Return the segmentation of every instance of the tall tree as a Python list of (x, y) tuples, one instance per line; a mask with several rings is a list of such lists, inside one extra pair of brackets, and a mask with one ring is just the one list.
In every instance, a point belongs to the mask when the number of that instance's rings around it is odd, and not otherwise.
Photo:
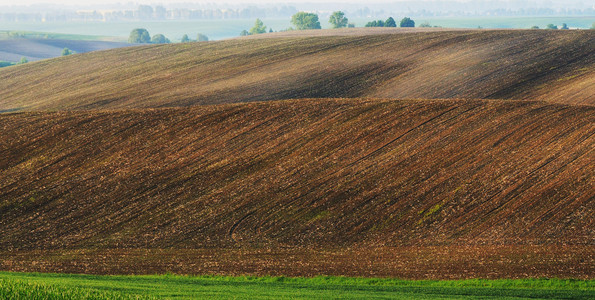
[(387, 27), (397, 27), (397, 25), (394, 19), (392, 18), (394, 17), (389, 17), (385, 22), (384, 26)]
[(400, 27), (415, 27), (415, 22), (411, 19), (408, 17), (406, 17), (402, 19), (400, 23)]
[(254, 25), (250, 30), (249, 33), (252, 34), (259, 34), (266, 33), (266, 27), (261, 20), (257, 18)]
[(132, 30), (128, 40), (129, 43), (150, 43), (151, 39), (149, 33), (146, 29), (142, 28), (138, 28)]
[(321, 29), (321, 27), (318, 16), (317, 14), (304, 12), (298, 12), (292, 16), (291, 22), (295, 25), (298, 30), (315, 29)]
[(329, 23), (333, 25), (333, 28), (342, 28), (347, 26), (348, 22), (348, 18), (345, 17), (343, 12), (339, 11), (334, 11), (331, 15), (329, 19)]

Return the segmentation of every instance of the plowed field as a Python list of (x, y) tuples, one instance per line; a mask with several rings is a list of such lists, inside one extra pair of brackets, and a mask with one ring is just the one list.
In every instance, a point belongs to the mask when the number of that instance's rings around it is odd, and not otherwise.
[(217, 42), (143, 46), (82, 54), (7, 68), (0, 69), (0, 111), (11, 109), (34, 110), (67, 110), (188, 106), (192, 105), (307, 98), (349, 97), (412, 98), (435, 99), (440, 98), (545, 100), (550, 102), (595, 105), (595, 30), (552, 31), (542, 30), (439, 31), (386, 34), (366, 29), (357, 29), (369, 35), (228, 40)]
[(5, 270), (135, 273), (175, 271), (183, 273), (400, 276), (414, 278), (514, 277), (555, 276), (593, 278), (594, 206), (593, 170), (595, 142), (595, 108), (529, 101), (487, 100), (412, 100), (302, 99), (288, 101), (179, 108), (113, 111), (12, 113), (0, 115), (0, 230), (1, 268)]

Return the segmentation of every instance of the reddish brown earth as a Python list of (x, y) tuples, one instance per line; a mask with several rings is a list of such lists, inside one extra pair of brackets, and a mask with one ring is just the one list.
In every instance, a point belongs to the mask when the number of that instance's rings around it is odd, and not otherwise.
[(529, 101), (471, 100), (395, 100), (319, 99), (179, 108), (113, 111), (12, 113), (0, 115), (0, 235), (1, 268), (5, 270), (54, 271), (105, 273), (146, 273), (171, 271), (185, 273), (396, 276), (413, 278), (520, 277), (547, 276), (593, 278), (594, 208), (595, 108)]
[(390, 277), (409, 279), (528, 278), (567, 278), (592, 279), (595, 272), (595, 252), (592, 246), (560, 245), (502, 245), (498, 246), (453, 246), (354, 248), (327, 248), (323, 249), (309, 248), (242, 249), (235, 248), (215, 249), (96, 249), (0, 252), (0, 269), (16, 271), (100, 274), (163, 274), (167, 273), (190, 274), (300, 276), (334, 275), (339, 276)]
[(595, 30), (494, 30), (488, 31), (468, 30), (398, 33), (403, 30), (380, 31), (372, 29), (350, 29), (346, 31), (317, 31), (316, 36), (324, 33), (340, 35), (353, 31), (361, 35), (298, 37), (232, 40), (208, 43), (193, 43), (134, 47), (82, 54), (0, 69), (0, 112), (12, 109), (23, 110), (75, 110), (189, 106), (193, 105), (308, 98), (355, 97), (434, 99), (442, 98), (543, 100), (558, 103), (595, 105)]
[[(480, 31), (376, 32), (343, 30), (335, 36), (291, 37), (137, 47), (71, 56), (0, 69), (0, 270), (113, 274), (183, 273), (208, 274), (391, 276), (416, 279), (561, 277), (594, 279), (595, 269), (595, 97), (595, 31)], [(417, 100), (384, 100), (390, 98), (421, 98)]]

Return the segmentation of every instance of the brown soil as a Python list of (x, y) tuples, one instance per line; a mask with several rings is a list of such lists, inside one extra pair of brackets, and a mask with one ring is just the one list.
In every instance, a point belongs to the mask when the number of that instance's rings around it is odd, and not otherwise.
[[(110, 274), (140, 274), (163, 273), (212, 274), (389, 276), (420, 279), (563, 277), (595, 278), (595, 173), (594, 31), (438, 31), (363, 35), (345, 30), (343, 36), (229, 40), (220, 42), (135, 47), (60, 58), (0, 69), (0, 270)], [(398, 97), (424, 97), (418, 100), (385, 100)], [(475, 100), (470, 98), (501, 98), (506, 100)], [(353, 99), (329, 99), (325, 97), (349, 97)]]
[(593, 279), (595, 272), (595, 249), (591, 246), (548, 245), (532, 246), (504, 245), (500, 246), (445, 246), (380, 248), (316, 249), (310, 248), (290, 249), (286, 248), (266, 249), (89, 249), (72, 250), (0, 252), (0, 270), (36, 272), (102, 274), (162, 274), (169, 273), (206, 275), (204, 274), (229, 275), (313, 276), (322, 275), (376, 277), (393, 277), (407, 279), (530, 278), (564, 278)]
[(343, 97), (419, 98), (428, 99), (444, 98), (545, 100), (550, 102), (595, 105), (595, 31), (500, 30), (484, 31), (473, 30), (433, 31), (425, 32), (319, 37), (296, 37), (265, 39), (244, 39), (215, 42), (144, 46), (89, 53), (0, 69), (0, 112), (10, 109), (43, 110), (165, 107), (287, 99)]
[(0, 145), (0, 250), (147, 248), (305, 248), (434, 246), (443, 245), (593, 245), (594, 227), (593, 151), (595, 144), (595, 108), (526, 101), (454, 100), (435, 101), (350, 100), (293, 100), (289, 101), (173, 109), (103, 112), (22, 113), (0, 115), (3, 138)]

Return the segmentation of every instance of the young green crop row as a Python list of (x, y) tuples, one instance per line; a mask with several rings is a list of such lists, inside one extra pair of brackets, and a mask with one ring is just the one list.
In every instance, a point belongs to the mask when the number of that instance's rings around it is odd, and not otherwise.
[(522, 297), (541, 298), (589, 299), (595, 296), (595, 280), (534, 279), (508, 280), (483, 280), (479, 279), (451, 281), (419, 281), (379, 278), (330, 277), (324, 276), (309, 278), (271, 277), (249, 277), (157, 275), (149, 276), (106, 276), (1, 272), (0, 277), (0, 299), (140, 299), (163, 298), (239, 298), (264, 299), (287, 298), (391, 298), (395, 299), (418, 298), (433, 298), (437, 297), (474, 299), (487, 297), (504, 298)]
[(25, 299), (51, 300), (88, 299), (95, 299), (99, 300), (104, 299), (150, 299), (147, 296), (131, 295), (114, 291), (88, 288), (63, 286), (59, 285), (42, 283), (44, 281), (27, 281), (1, 278), (0, 281), (0, 299), (6, 299), (10, 300)]

